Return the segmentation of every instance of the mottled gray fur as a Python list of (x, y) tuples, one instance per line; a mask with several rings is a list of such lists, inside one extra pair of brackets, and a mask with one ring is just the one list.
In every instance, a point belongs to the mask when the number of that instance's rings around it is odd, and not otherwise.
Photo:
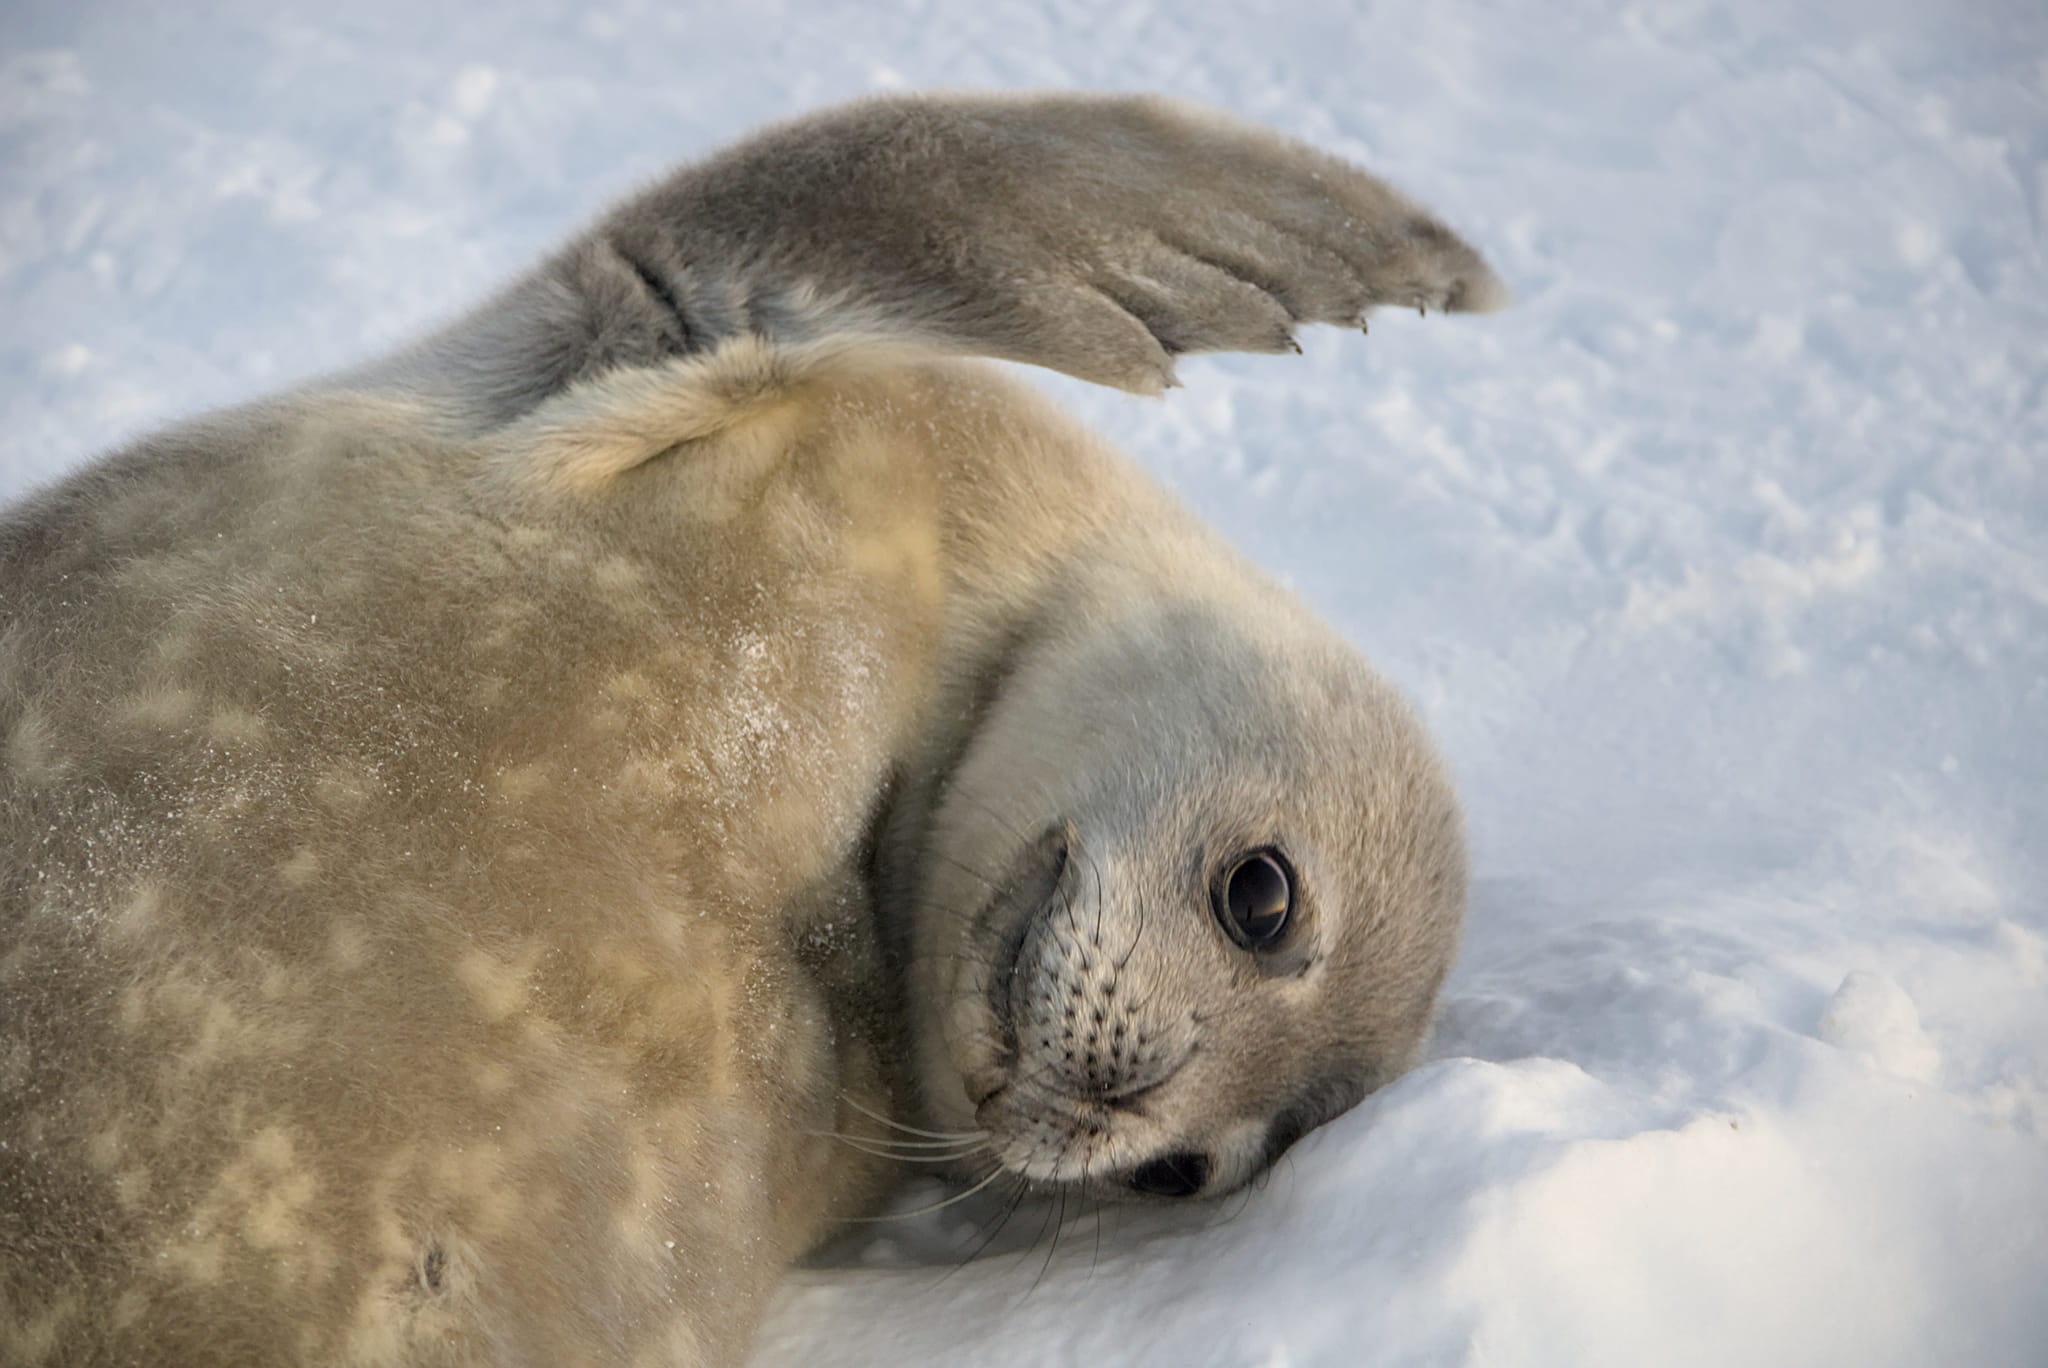
[[(0, 1356), (24, 1365), (735, 1363), (783, 1267), (887, 1193), (894, 1122), (961, 1135), (961, 1174), (1119, 1192), (1227, 1192), (1410, 1059), (1455, 946), (1465, 883), (1457, 805), (1409, 712), (1343, 642), (1116, 455), (973, 354), (1027, 361), (1141, 392), (1169, 385), (1177, 352), (1285, 349), (1298, 322), (1358, 323), (1376, 305), (1488, 309), (1504, 295), (1478, 256), (1424, 210), (1339, 160), (1217, 114), (1157, 99), (1049, 96), (881, 99), (776, 127), (637, 196), (479, 311), (389, 360), (143, 439), (0, 516)], [(1250, 850), (1282, 851), (1296, 899), (1283, 938), (1243, 949), (1215, 906), (1224, 873)]]

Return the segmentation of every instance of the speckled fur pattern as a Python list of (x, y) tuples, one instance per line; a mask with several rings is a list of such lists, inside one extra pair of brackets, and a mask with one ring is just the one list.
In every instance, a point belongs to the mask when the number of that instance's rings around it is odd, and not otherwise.
[[(1161, 1153), (1200, 1153), (1204, 1192), (1227, 1191), (1407, 1062), (1455, 946), (1465, 876), (1455, 799), (1417, 724), (1355, 653), (1120, 458), (974, 354), (1027, 361), (1143, 392), (1169, 384), (1178, 351), (1284, 348), (1297, 322), (1356, 322), (1378, 304), (1484, 309), (1505, 296), (1478, 256), (1428, 214), (1354, 167), (1217, 114), (1144, 97), (957, 97), (872, 101), (775, 128), (646, 191), (471, 316), (390, 359), (144, 439), (0, 516), (0, 1356), (21, 1364), (735, 1364), (782, 1269), (887, 1194), (895, 1166), (833, 1135), (889, 1136), (879, 1117), (977, 1136), (963, 1171), (1114, 1193)], [(1255, 958), (1221, 933), (1209, 901), (1218, 861), (1262, 844), (1289, 852), (1302, 900), (1285, 953)]]

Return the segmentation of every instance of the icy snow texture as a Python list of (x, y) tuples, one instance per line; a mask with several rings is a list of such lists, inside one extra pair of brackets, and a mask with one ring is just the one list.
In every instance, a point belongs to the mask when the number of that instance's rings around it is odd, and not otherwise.
[(2037, 2), (1482, 0), (1297, 8), (1035, 0), (905, 6), (497, 2), (465, 12), (403, 0), (195, 6), (12, 0), (0, 25), (0, 492), (13, 493), (131, 432), (363, 356), (476, 297), (619, 191), (760, 121), (873, 89), (949, 84), (1163, 89), (1226, 105), (1365, 162), (1435, 206), (1486, 249), (1523, 300), (1497, 319), (1376, 321), (1371, 336), (1311, 334), (1306, 358), (1195, 361), (1164, 403), (1050, 383), (1339, 622), (1427, 711), (1469, 795), (1477, 880), (1471, 928), (1430, 1063), (1299, 1147), (1262, 1189), (1216, 1210), (1117, 1212), (1033, 1244), (1037, 1214), (1012, 1222), (1013, 1252), (950, 1272), (913, 1265), (966, 1233), (938, 1216), (793, 1280), (761, 1347), (766, 1364), (2048, 1364), (2048, 318), (2048, 13)]

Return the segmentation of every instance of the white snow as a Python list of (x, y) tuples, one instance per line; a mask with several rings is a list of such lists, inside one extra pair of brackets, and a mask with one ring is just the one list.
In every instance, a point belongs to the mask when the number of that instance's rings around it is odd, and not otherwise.
[(760, 121), (870, 90), (941, 85), (1148, 87), (1221, 103), (1364, 161), (1431, 203), (1487, 250), (1522, 300), (1495, 319), (1376, 319), (1370, 337), (1319, 333), (1303, 358), (1199, 360), (1167, 401), (1141, 402), (1044, 377), (1342, 625), (1426, 710), (1468, 794), (1478, 881), (1468, 937), (1429, 1063), (1298, 1147), (1262, 1188), (1214, 1209), (1114, 1211), (1039, 1239), (1040, 1214), (1019, 1216), (982, 1262), (922, 1266), (971, 1232), (955, 1212), (922, 1218), (792, 1282), (761, 1344), (763, 1364), (2048, 1364), (2048, 12), (2035, 0), (1470, 0), (1291, 7), (1011, 0), (876, 7), (811, 0), (724, 6), (515, 0), (479, 5), (13, 0), (0, 22), (0, 494), (54, 475), (129, 433), (364, 356), (476, 297), (617, 192)]

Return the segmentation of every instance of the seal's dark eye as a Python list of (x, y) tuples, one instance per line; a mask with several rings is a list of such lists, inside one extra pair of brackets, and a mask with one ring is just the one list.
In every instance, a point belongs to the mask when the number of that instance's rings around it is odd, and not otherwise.
[(1215, 912), (1227, 933), (1240, 945), (1251, 950), (1269, 949), (1279, 941), (1287, 927), (1294, 902), (1293, 876), (1277, 850), (1261, 849), (1240, 857), (1226, 868), (1214, 891)]

